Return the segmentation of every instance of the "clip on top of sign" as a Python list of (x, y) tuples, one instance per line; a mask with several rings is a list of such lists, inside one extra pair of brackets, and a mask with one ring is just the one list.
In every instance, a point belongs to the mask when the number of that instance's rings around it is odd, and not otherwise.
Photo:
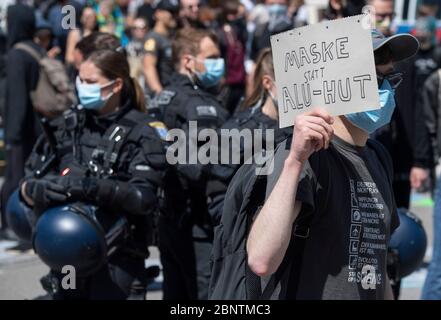
[(275, 78), (278, 94), (279, 124), (281, 128), (293, 125), (296, 116), (315, 107), (323, 107), (333, 116), (372, 110), (380, 108), (372, 41), (368, 15), (358, 15), (342, 19), (324, 22), (295, 29), (271, 36), (271, 44), (274, 62)]

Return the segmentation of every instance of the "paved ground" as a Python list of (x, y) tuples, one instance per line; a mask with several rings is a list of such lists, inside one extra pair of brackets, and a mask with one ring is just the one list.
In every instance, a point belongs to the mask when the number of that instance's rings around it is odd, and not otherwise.
[[(45, 293), (39, 283), (39, 279), (47, 273), (48, 269), (30, 250), (23, 252), (14, 249), (16, 243), (9, 241), (2, 241), (0, 244), (0, 300), (9, 299), (45, 299)], [(429, 242), (426, 257), (426, 262), (430, 261), (432, 242), (432, 204), (430, 198), (426, 195), (416, 194), (412, 196), (412, 209), (422, 220), (428, 235)], [(401, 299), (419, 299), (421, 290), (426, 274), (426, 267), (424, 267), (403, 280)], [(146, 297), (149, 299), (161, 299), (162, 295), (160, 288), (162, 281), (162, 276), (159, 276)], [(148, 264), (155, 264), (159, 265), (159, 252), (153, 247), (151, 259), (149, 259)]]
[(426, 252), (425, 261), (422, 268), (402, 280), (402, 293), (400, 298), (404, 300), (416, 300), (420, 298), (422, 288), (427, 272), (427, 266), (431, 259), (433, 242), (433, 204), (428, 194), (412, 194), (412, 200), (411, 209), (422, 221), (428, 237), (428, 244)]
[[(0, 243), (0, 300), (23, 299), (47, 299), (46, 293), (42, 288), (39, 282), (40, 278), (48, 272), (49, 270), (38, 258), (31, 250), (24, 252), (19, 252), (10, 248), (16, 244), (10, 241), (4, 241)], [(156, 300), (162, 298), (161, 288), (162, 276), (158, 276), (148, 293), (147, 298), (151, 300)], [(158, 252), (155, 248), (152, 248), (152, 256), (147, 263), (150, 265), (154, 264), (159, 265)]]

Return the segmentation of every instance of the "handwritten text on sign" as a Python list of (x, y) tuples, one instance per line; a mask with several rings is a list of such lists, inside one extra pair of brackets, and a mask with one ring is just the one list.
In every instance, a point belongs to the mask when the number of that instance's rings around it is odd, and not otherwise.
[(324, 107), (333, 115), (338, 115), (371, 110), (379, 108), (379, 101), (371, 34), (371, 30), (365, 27), (363, 20), (366, 16), (361, 15), (343, 19), (330, 21), (299, 28), (272, 36), (271, 43), (274, 60), (275, 74), (278, 96), (280, 127), (293, 126), (295, 116), (317, 106)]

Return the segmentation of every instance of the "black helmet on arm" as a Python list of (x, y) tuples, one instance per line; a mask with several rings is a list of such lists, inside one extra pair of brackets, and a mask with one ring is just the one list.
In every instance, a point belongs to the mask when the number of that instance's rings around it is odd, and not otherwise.
[(81, 203), (75, 203), (51, 208), (43, 213), (37, 222), (33, 236), (33, 245), (34, 249), (44, 263), (48, 265), (52, 270), (60, 272), (67, 265), (74, 266), (77, 276), (87, 276), (96, 272), (106, 263), (108, 258), (125, 237), (127, 233), (127, 225), (125, 217), (106, 215), (106, 221), (99, 221), (97, 208), (93, 206)]
[(388, 271), (389, 277), (393, 280), (399, 280), (409, 275), (420, 267), (423, 261), (425, 255), (427, 244), (427, 237), (421, 221), (415, 214), (401, 207), (398, 211), (400, 221), (400, 225), (393, 233), (389, 242), (388, 255)]

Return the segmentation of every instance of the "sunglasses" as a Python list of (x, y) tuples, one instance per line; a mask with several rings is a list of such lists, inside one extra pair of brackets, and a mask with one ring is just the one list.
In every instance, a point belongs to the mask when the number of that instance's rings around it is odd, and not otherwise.
[(377, 81), (379, 89), (382, 86), (383, 82), (385, 79), (388, 80), (393, 90), (394, 89), (395, 89), (402, 83), (403, 79), (403, 73), (393, 71), (389, 73), (384, 75), (382, 74), (378, 74), (377, 72)]

